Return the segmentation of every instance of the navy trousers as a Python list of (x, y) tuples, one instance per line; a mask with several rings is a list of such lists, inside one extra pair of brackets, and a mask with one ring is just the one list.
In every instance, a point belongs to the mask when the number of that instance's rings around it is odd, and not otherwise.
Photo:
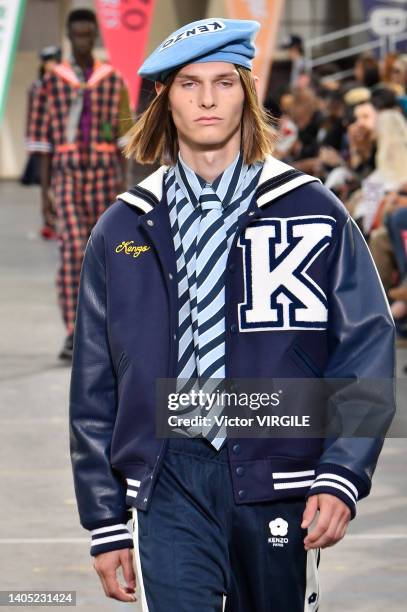
[(143, 612), (316, 612), (319, 605), (319, 587), (317, 571), (320, 550), (304, 551), (303, 539), (308, 531), (300, 528), (305, 504), (305, 499), (238, 505), (234, 503), (226, 445), (218, 452), (204, 439), (177, 438), (170, 440), (148, 511), (133, 510), (134, 543)]

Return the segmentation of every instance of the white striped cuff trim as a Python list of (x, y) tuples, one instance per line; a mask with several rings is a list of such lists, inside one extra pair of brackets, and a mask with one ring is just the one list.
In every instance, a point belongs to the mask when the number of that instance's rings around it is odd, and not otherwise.
[(127, 489), (126, 495), (130, 497), (135, 497), (133, 498), (137, 497), (138, 493), (138, 491), (130, 490), (132, 489)]
[(48, 152), (52, 150), (52, 147), (50, 143), (43, 142), (27, 141), (26, 144), (26, 148), (31, 152), (44, 152), (42, 151)]
[(139, 487), (141, 483), (140, 480), (138, 480), (127, 478), (126, 480), (129, 485), (133, 485), (134, 486)]
[(327, 473), (323, 473), (318, 475), (316, 482), (317, 482), (322, 479), (323, 480), (330, 479), (346, 485), (354, 494), (356, 499), (358, 499), (358, 491), (351, 481), (341, 476), (334, 474)]
[(104, 544), (121, 540), (132, 539), (132, 537), (130, 533), (126, 533), (128, 534), (121, 534), (113, 536), (109, 536), (104, 538), (100, 538), (93, 540), (92, 541), (92, 547), (97, 546), (101, 544)]
[(127, 524), (118, 524), (114, 525), (91, 530), (91, 534), (92, 536), (119, 530), (120, 529), (128, 529), (126, 525)]
[(314, 476), (315, 474), (315, 470), (305, 470), (307, 471), (287, 472), (277, 472), (272, 474), (273, 478), (275, 479), (279, 479), (294, 478), (299, 477)]
[(136, 498), (138, 494), (138, 492), (137, 488), (139, 488), (141, 483), (140, 480), (128, 478), (126, 478), (127, 484), (127, 488), (126, 495), (130, 497)]
[(307, 480), (305, 481), (290, 482), (276, 483), (274, 485), (274, 489), (286, 489), (299, 488), (311, 486), (314, 481), (312, 480)]
[(326, 487), (335, 488), (342, 491), (344, 493), (351, 499), (353, 503), (356, 503), (356, 500), (350, 491), (343, 486), (331, 481), (317, 480), (319, 481), (315, 481), (311, 488), (316, 488), (326, 486)]

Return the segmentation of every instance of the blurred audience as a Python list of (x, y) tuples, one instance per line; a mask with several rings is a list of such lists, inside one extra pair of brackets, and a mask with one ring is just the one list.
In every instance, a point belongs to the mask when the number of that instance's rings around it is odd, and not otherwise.
[(303, 74), (307, 74), (309, 71), (308, 64), (304, 54), (304, 47), (302, 37), (291, 33), (282, 44), (282, 48), (286, 50), (291, 60), (292, 65), (289, 83), (291, 88), (297, 86), (299, 80)]
[(380, 80), (380, 73), (379, 64), (377, 60), (373, 57), (369, 55), (362, 55), (356, 60), (354, 68), (354, 77), (356, 82), (360, 85), (365, 87), (370, 88), (374, 87)]
[(385, 58), (383, 62), (382, 73), (382, 78), (381, 82), (383, 86), (393, 90), (397, 95), (401, 95), (405, 94), (405, 89), (407, 82), (407, 56), (394, 53), (389, 53)]
[(275, 156), (305, 172), (318, 176), (342, 201), (357, 224), (367, 241), (385, 290), (388, 296), (399, 333), (407, 336), (407, 56), (391, 52), (381, 61), (367, 54), (360, 55), (355, 62), (351, 79), (340, 81), (341, 71), (339, 66), (330, 64), (312, 71), (306, 62), (302, 40), (293, 34), (283, 45), (294, 61), (289, 83), (275, 99), (270, 93), (267, 106), (278, 119), (279, 138), (275, 151)]
[(361, 185), (362, 193), (360, 201), (353, 211), (355, 219), (360, 220), (364, 235), (368, 237), (373, 226), (382, 200), (387, 191), (396, 191), (406, 178), (407, 164), (407, 127), (405, 119), (398, 110), (387, 109), (377, 113), (377, 119), (372, 138), (376, 140), (375, 169), (363, 180)]

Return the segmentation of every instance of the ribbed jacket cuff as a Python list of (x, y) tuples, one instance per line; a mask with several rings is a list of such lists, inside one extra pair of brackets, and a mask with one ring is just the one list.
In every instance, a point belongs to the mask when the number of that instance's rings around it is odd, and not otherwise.
[(356, 515), (356, 505), (358, 500), (367, 495), (368, 491), (366, 483), (358, 476), (349, 470), (338, 465), (330, 464), (322, 464), (316, 467), (316, 478), (306, 494), (307, 498), (313, 495), (324, 493), (330, 494), (335, 496), (342, 500), (349, 508), (351, 512), (351, 521)]
[(91, 543), (90, 556), (96, 556), (99, 554), (115, 550), (134, 547), (132, 535), (125, 523), (115, 523), (110, 525), (106, 525), (102, 527), (91, 530)]
[(44, 141), (35, 141), (27, 139), (26, 139), (25, 143), (26, 147), (27, 150), (32, 153), (36, 152), (43, 153), (48, 153), (52, 152), (52, 147), (51, 143)]

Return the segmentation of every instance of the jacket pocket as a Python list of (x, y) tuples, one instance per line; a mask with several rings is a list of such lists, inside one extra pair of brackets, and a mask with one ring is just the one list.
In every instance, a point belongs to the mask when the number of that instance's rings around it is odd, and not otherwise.
[(294, 344), (291, 348), (290, 353), (290, 357), (301, 370), (309, 376), (322, 378), (323, 374), (321, 368), (319, 368), (306, 352), (301, 348), (299, 344)]

